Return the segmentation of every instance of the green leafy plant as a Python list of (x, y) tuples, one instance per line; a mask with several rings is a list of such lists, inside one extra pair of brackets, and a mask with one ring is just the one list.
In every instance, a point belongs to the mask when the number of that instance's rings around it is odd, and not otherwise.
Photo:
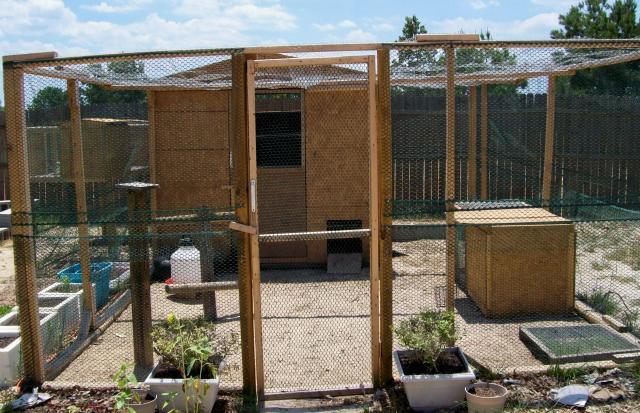
[(602, 289), (596, 288), (589, 294), (581, 293), (577, 294), (577, 298), (584, 302), (602, 314), (608, 315), (612, 315), (616, 314), (619, 310), (618, 304), (613, 296)]
[(129, 413), (135, 413), (135, 410), (127, 404), (142, 404), (146, 397), (146, 392), (140, 385), (130, 366), (126, 364), (122, 364), (117, 372), (112, 378), (116, 384), (119, 390), (118, 394), (115, 397), (115, 408), (122, 411), (126, 411)]
[(68, 293), (72, 292), (70, 278), (71, 277), (65, 276), (60, 279), (61, 284), (60, 288), (61, 292)]
[(455, 315), (453, 311), (436, 311), (426, 310), (415, 316), (401, 321), (393, 330), (401, 345), (416, 352), (418, 360), (425, 364), (430, 366), (437, 371), (436, 361), (444, 349), (453, 345), (458, 338), (455, 329)]
[[(185, 394), (187, 408), (186, 413), (200, 411), (204, 396), (209, 391), (209, 384), (202, 380), (217, 377), (220, 366), (224, 359), (235, 351), (238, 343), (238, 336), (234, 333), (226, 335), (217, 335), (215, 324), (202, 318), (181, 320), (171, 312), (163, 323), (154, 326), (152, 333), (155, 353), (161, 357), (161, 364), (165, 367), (177, 370), (183, 379), (182, 389)], [(176, 398), (176, 393), (166, 394), (172, 402)], [(168, 401), (163, 408), (167, 407)]]

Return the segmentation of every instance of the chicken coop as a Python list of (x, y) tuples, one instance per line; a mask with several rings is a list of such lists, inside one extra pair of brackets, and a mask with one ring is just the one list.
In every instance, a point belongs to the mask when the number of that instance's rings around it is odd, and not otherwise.
[[(640, 301), (640, 262), (634, 246), (640, 234), (640, 150), (636, 144), (640, 123), (640, 40), (482, 41), (475, 35), (420, 35), (413, 42), (274, 46), (57, 58), (54, 52), (4, 57), (5, 94), (13, 216), (17, 308), (1, 332), (23, 356), (6, 363), (5, 383), (21, 375), (36, 382), (107, 384), (122, 362), (133, 362), (140, 373), (154, 367), (154, 327), (170, 316), (207, 321), (216, 334), (238, 337), (238, 347), (221, 376), (222, 390), (241, 389), (265, 398), (296, 394), (358, 393), (397, 378), (390, 353), (398, 347), (390, 326), (423, 310), (454, 310), (460, 346), (474, 364), (489, 369), (545, 369), (548, 362), (531, 344), (531, 332), (553, 338), (563, 352), (583, 325), (599, 322), (609, 334), (637, 346), (637, 320), (631, 315)], [(600, 350), (569, 357), (587, 361), (620, 356), (599, 339)], [(45, 96), (62, 97), (48, 104)]]

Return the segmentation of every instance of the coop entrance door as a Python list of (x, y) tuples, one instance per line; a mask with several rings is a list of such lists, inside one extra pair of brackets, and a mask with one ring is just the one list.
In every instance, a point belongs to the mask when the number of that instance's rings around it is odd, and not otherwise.
[[(306, 184), (304, 150), (304, 134), (303, 89), (292, 89), (290, 90), (265, 90), (256, 92), (256, 156), (258, 180), (260, 184), (257, 195), (261, 218), (261, 233), (284, 233), (305, 232), (307, 227)], [(305, 241), (290, 241), (279, 243), (260, 243), (260, 257), (273, 264), (304, 261), (308, 255)]]
[[(345, 389), (357, 391), (373, 382), (379, 373), (379, 294), (378, 273), (379, 205), (377, 170), (375, 60), (373, 56), (343, 56), (328, 58), (247, 60), (247, 111), (249, 139), (250, 223), (255, 229), (250, 235), (257, 387), (261, 396), (277, 393)], [(362, 250), (327, 251), (328, 241), (337, 239), (360, 239)], [(348, 229), (331, 224), (337, 222), (357, 222), (362, 224)], [(336, 263), (346, 263), (343, 270), (334, 271)], [(328, 254), (332, 259), (331, 274), (327, 270)]]

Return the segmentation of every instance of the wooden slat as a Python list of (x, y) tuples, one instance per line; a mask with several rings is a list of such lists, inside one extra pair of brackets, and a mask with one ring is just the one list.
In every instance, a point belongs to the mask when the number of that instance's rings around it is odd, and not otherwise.
[(477, 87), (474, 86), (469, 88), (468, 125), (469, 134), (468, 149), (467, 181), (468, 189), (468, 199), (476, 199), (477, 195), (477, 113)]
[(233, 221), (229, 223), (229, 228), (236, 231), (243, 232), (248, 234), (255, 235), (257, 234), (257, 230), (256, 228), (251, 226), (238, 223), (238, 222)]
[(455, 102), (455, 49), (451, 47), (446, 48), (447, 76), (446, 103), (446, 152), (445, 175), (445, 197), (446, 219), (448, 225), (446, 235), (446, 255), (447, 259), (446, 263), (447, 285), (447, 310), (454, 310), (455, 286), (456, 252), (456, 231), (453, 225), (454, 221), (453, 213), (454, 209), (455, 191), (455, 117), (456, 113)]
[(265, 54), (284, 53), (307, 52), (335, 52), (358, 51), (372, 51), (378, 49), (381, 44), (379, 43), (346, 43), (344, 44), (324, 44), (290, 45), (269, 46), (247, 47), (244, 50), (245, 53), (252, 54)]
[(8, 62), (24, 62), (38, 60), (48, 60), (57, 58), (58, 54), (54, 51), (49, 51), (45, 52), (31, 53), (25, 54), (21, 54), (7, 55), (3, 56), (3, 63)]
[(33, 232), (31, 212), (31, 196), (29, 180), (28, 152), (25, 111), (24, 78), (22, 69), (4, 67), (4, 87), (5, 99), (8, 166), (12, 207), (12, 231), (14, 247), (15, 283), (16, 299), (20, 314), (21, 345), (23, 374), (26, 381), (35, 384), (40, 384), (45, 380), (40, 321), (37, 298), (35, 245), (32, 238)]
[[(378, 134), (380, 159), (379, 163), (380, 177), (379, 212), (381, 224), (380, 263), (380, 356), (381, 364), (380, 368), (381, 386), (393, 382), (393, 369), (392, 362), (393, 340), (392, 328), (393, 320), (393, 279), (392, 256), (392, 203), (385, 200), (393, 200), (392, 129), (390, 77), (390, 54), (388, 49), (379, 49), (377, 53), (378, 81)], [(423, 173), (423, 199), (424, 197), (424, 171)]]
[(316, 240), (343, 239), (367, 237), (373, 234), (371, 229), (356, 229), (352, 230), (320, 231), (297, 232), (287, 233), (259, 234), (259, 242), (276, 242), (293, 241)]
[(165, 285), (165, 292), (169, 294), (190, 293), (209, 292), (238, 289), (238, 281), (214, 281), (212, 282), (191, 283), (179, 284), (171, 284)]
[[(256, 130), (255, 85), (255, 62), (250, 59), (247, 63), (247, 98), (248, 152), (249, 166), (248, 164), (250, 191), (249, 225), (259, 230), (258, 223), (257, 186), (257, 155)], [(259, 239), (257, 234), (250, 234), (250, 245), (252, 280), (252, 292), (255, 354), (256, 378), (256, 389), (259, 397), (264, 397), (264, 372), (262, 326), (260, 271)]]
[(369, 56), (344, 56), (340, 57), (308, 58), (296, 58), (274, 59), (253, 60), (255, 69), (266, 68), (289, 67), (317, 65), (353, 64), (361, 64), (368, 63)]
[(70, 132), (72, 144), (72, 161), (78, 226), (79, 260), (82, 273), (82, 284), (85, 308), (90, 312), (90, 330), (94, 329), (96, 325), (95, 312), (96, 308), (91, 279), (89, 234), (88, 227), (88, 219), (86, 201), (86, 185), (84, 171), (84, 157), (82, 137), (82, 130), (80, 113), (79, 90), (78, 81), (74, 80), (67, 80), (67, 90), (69, 102), (70, 116)]
[(370, 226), (371, 235), (370, 240), (370, 266), (371, 339), (372, 375), (374, 385), (380, 385), (381, 381), (380, 372), (380, 292), (379, 263), (380, 218), (379, 209), (379, 158), (377, 125), (376, 72), (375, 57), (369, 55), (368, 59), (369, 103), (368, 107), (369, 115), (369, 192)]
[(480, 41), (480, 34), (416, 34), (416, 42), (444, 42), (455, 41), (476, 42)]
[[(231, 108), (230, 112), (231, 120), (235, 176), (235, 200), (232, 204), (236, 206), (235, 212), (239, 223), (244, 224), (249, 224), (248, 164), (247, 117), (246, 105), (247, 99), (246, 83), (247, 79), (247, 68), (245, 54), (233, 54), (232, 59), (232, 77)], [(251, 251), (249, 234), (240, 233), (238, 237), (238, 283), (239, 311), (241, 338), (242, 371), (243, 379), (243, 392), (250, 396), (256, 396), (256, 376), (253, 316)]]
[(480, 200), (488, 200), (488, 123), (488, 84), (481, 84), (481, 119), (480, 162)]
[[(155, 92), (149, 91), (147, 94), (148, 132), (148, 161), (150, 182), (154, 183), (158, 183), (157, 176), (156, 153), (157, 148), (156, 143), (156, 108), (155, 104), (156, 94)], [(157, 226), (155, 222), (157, 214), (157, 191), (152, 191), (150, 195), (151, 197), (150, 201), (151, 217), (152, 222), (150, 226), (151, 231), (155, 234), (158, 233)], [(152, 258), (155, 259), (158, 255), (158, 237), (152, 237)]]
[(554, 143), (555, 129), (555, 77), (548, 76), (547, 97), (546, 124), (545, 130), (544, 163), (542, 189), (542, 197), (543, 205), (548, 206), (551, 199), (551, 188), (553, 172), (552, 168), (553, 164)]

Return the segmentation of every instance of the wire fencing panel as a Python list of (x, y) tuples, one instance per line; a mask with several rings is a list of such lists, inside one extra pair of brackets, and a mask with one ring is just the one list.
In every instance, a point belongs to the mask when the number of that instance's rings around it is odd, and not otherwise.
[[(157, 374), (169, 377), (178, 373), (169, 363), (191, 344), (176, 335), (169, 320), (180, 320), (190, 341), (205, 341), (227, 356), (222, 376), (223, 387), (236, 388), (242, 386), (237, 279), (239, 239), (227, 226), (236, 219), (235, 178), (231, 129), (231, 50), (183, 56), (137, 56), (105, 62), (74, 61), (54, 67), (35, 67), (25, 80), (25, 99), (29, 176), (32, 197), (33, 241), (36, 249), (35, 262), (47, 374), (58, 382), (109, 384), (122, 363), (133, 364), (134, 342), (150, 332), (133, 331), (132, 323), (138, 319), (150, 318)], [(89, 311), (84, 307), (82, 277), (83, 242), (87, 247), (96, 317), (96, 328), (108, 325), (100, 340), (73, 360), (74, 353), (89, 337)], [(130, 295), (133, 266), (147, 262), (141, 277), (150, 283), (148, 304), (137, 314), (128, 303), (147, 299)], [(142, 204), (132, 204), (127, 190), (120, 186), (134, 182), (152, 182), (159, 187), (148, 191)], [(65, 77), (78, 80), (78, 123), (73, 120)], [(192, 291), (164, 291), (171, 282), (178, 287), (182, 284), (196, 285)], [(197, 291), (202, 282), (222, 285), (222, 290)], [(78, 130), (82, 152), (80, 157), (73, 136)], [(221, 360), (212, 355), (216, 370)]]
[[(428, 45), (391, 47), (391, 92), (393, 151), (392, 172), (393, 188), (387, 200), (393, 204), (393, 321), (424, 311), (445, 310), (448, 271), (445, 214), (445, 201), (451, 201), (455, 234), (455, 297), (454, 305), (460, 345), (470, 358), (495, 372), (507, 372), (514, 368), (580, 360), (585, 361), (607, 358), (607, 351), (633, 348), (639, 343), (634, 334), (638, 316), (632, 238), (623, 241), (620, 228), (634, 229), (637, 217), (633, 173), (637, 160), (631, 147), (638, 91), (633, 81), (623, 84), (638, 63), (623, 63), (639, 58), (637, 49), (546, 47), (461, 47), (455, 49), (455, 116), (446, 118), (446, 55), (443, 49)], [(622, 333), (623, 346), (616, 340), (578, 331), (587, 323), (579, 311), (589, 304), (598, 313), (615, 317), (632, 333)], [(446, 197), (446, 122), (455, 122), (454, 198)], [(543, 350), (539, 338), (548, 339)], [(607, 65), (623, 62), (614, 68)]]
[(340, 231), (369, 229), (369, 146), (370, 142), (368, 73), (366, 62), (286, 67), (258, 67), (255, 74), (256, 102), (257, 194), (260, 235), (261, 293), (265, 388), (267, 392), (309, 390), (351, 387), (356, 388), (371, 382), (369, 251), (369, 238), (361, 233), (339, 238)]

